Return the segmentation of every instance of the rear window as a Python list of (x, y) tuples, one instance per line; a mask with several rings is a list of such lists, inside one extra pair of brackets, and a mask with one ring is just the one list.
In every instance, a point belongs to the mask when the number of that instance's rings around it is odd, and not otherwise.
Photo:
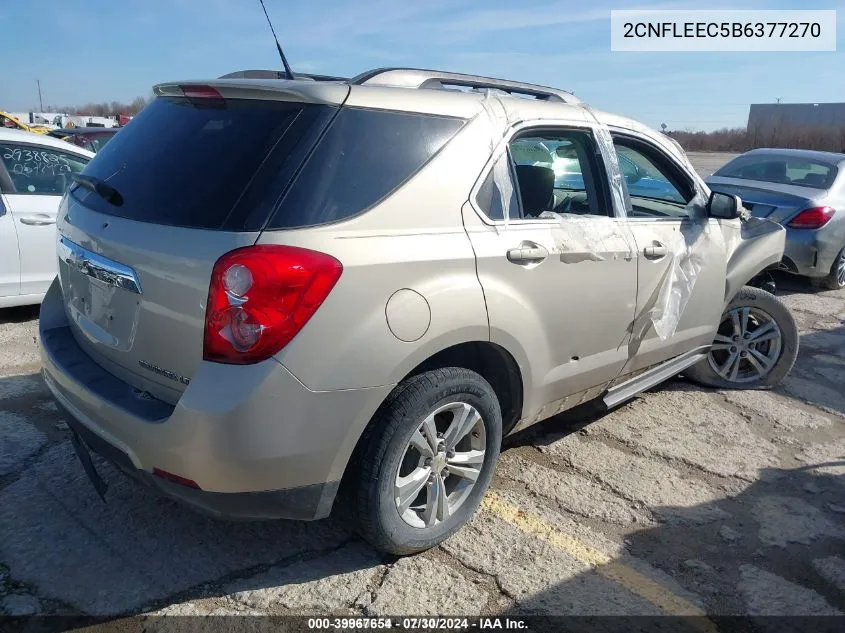
[(294, 228), (330, 223), (351, 217), (375, 205), (417, 173), (457, 132), (466, 121), (456, 118), (423, 114), (347, 107), (341, 109), (288, 192), (267, 228)]
[(739, 157), (724, 166), (712, 175), (717, 176), (735, 178), (824, 189), (828, 189), (836, 178), (837, 170), (835, 166), (821, 162), (794, 157), (763, 156), (748, 155)]
[[(112, 205), (88, 189), (75, 185), (70, 194), (88, 207), (106, 214), (143, 222), (206, 229), (260, 229), (267, 216), (260, 218), (243, 209), (239, 202), (245, 196), (255, 204), (256, 198), (250, 190), (254, 181), (279, 186), (278, 177), (293, 173), (292, 162), (301, 161), (299, 142), (303, 137), (303, 131), (328, 120), (337, 109), (331, 107), (262, 100), (229, 100), (225, 102), (159, 97), (103, 146), (84, 171), (84, 175), (104, 181), (119, 192), (123, 202), (118, 206)], [(273, 164), (273, 179), (264, 173), (265, 164)]]

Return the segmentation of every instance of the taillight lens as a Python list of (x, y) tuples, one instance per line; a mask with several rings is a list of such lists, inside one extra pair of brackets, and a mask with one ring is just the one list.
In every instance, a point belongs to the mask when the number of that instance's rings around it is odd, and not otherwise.
[(832, 207), (827, 206), (809, 208), (802, 211), (786, 225), (792, 228), (815, 229), (820, 228), (827, 224), (834, 215), (835, 211)]
[(327, 297), (342, 273), (342, 265), (334, 258), (323, 253), (295, 247), (271, 245), (258, 245), (234, 250), (222, 256), (213, 268), (206, 312), (203, 356), (205, 360), (233, 364), (252, 364), (273, 356), (295, 337)]

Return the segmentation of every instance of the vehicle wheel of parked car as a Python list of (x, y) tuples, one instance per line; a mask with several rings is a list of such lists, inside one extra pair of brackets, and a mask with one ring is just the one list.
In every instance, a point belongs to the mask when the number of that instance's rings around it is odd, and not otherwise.
[(502, 423), (499, 403), (493, 390), (486, 380), (473, 371), (454, 367), (430, 371), (413, 377), (398, 386), (382, 406), (359, 444), (350, 473), (350, 505), (357, 516), (360, 534), (377, 548), (396, 555), (406, 555), (429, 549), (446, 539), (472, 517), (490, 483), (501, 445)]
[(685, 372), (686, 377), (706, 386), (721, 388), (752, 389), (767, 389), (778, 383), (789, 373), (796, 359), (798, 350), (798, 330), (792, 315), (780, 299), (762, 289), (746, 286), (740, 290), (727, 307), (722, 317), (714, 343), (708, 356)]
[(843, 248), (835, 259), (830, 271), (829, 275), (822, 280), (822, 285), (827, 288), (836, 290), (845, 288), (845, 248)]

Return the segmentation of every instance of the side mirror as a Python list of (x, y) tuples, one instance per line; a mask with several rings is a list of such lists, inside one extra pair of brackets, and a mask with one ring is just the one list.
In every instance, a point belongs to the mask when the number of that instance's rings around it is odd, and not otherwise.
[(740, 217), (742, 210), (742, 202), (739, 196), (731, 195), (715, 191), (712, 191), (707, 206), (707, 216), (720, 219), (734, 219)]

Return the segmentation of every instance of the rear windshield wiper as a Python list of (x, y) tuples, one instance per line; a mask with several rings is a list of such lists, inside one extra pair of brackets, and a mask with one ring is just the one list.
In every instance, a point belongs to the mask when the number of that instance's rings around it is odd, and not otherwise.
[(121, 194), (112, 186), (97, 178), (81, 174), (73, 174), (72, 178), (74, 182), (98, 195), (111, 205), (116, 206), (121, 206), (124, 200)]

